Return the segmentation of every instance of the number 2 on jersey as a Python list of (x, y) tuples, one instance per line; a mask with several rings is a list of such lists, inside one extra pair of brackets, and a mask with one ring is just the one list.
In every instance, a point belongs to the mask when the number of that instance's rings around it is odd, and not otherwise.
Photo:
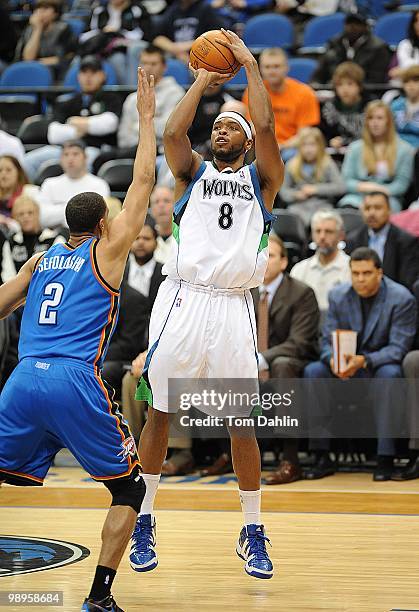
[(39, 317), (39, 324), (44, 325), (46, 324), (53, 325), (57, 324), (57, 311), (56, 309), (59, 305), (62, 299), (64, 288), (61, 283), (54, 282), (47, 285), (44, 290), (44, 296), (52, 297), (49, 299), (44, 299), (41, 306)]
[(219, 227), (224, 230), (230, 229), (233, 223), (233, 219), (232, 216), (233, 212), (233, 208), (231, 204), (227, 203), (222, 203), (219, 209), (219, 220), (218, 218)]

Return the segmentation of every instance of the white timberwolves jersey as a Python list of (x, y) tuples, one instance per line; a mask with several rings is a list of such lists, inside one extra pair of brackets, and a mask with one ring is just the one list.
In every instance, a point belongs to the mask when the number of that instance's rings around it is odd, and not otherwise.
[(180, 279), (193, 284), (223, 288), (253, 288), (262, 283), (268, 259), (268, 236), (273, 218), (272, 214), (266, 210), (263, 202), (255, 165), (245, 166), (234, 172), (218, 171), (211, 162), (202, 162), (201, 166), (179, 201), (175, 204), (173, 218), (173, 234), (176, 240), (170, 257), (162, 272), (173, 279)]

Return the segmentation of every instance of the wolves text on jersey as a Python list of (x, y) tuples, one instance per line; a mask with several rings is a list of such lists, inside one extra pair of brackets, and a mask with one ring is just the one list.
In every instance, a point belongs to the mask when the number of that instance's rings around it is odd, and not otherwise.
[(231, 180), (221, 180), (216, 178), (214, 179), (203, 179), (203, 198), (207, 198), (210, 199), (213, 195), (218, 196), (235, 198), (236, 196), (241, 199), (248, 201), (252, 200), (254, 198), (250, 185), (246, 184), (240, 184), (239, 182)]

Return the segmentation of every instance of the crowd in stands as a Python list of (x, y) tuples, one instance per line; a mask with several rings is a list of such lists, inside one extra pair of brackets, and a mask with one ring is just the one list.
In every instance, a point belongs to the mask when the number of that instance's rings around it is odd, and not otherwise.
[[(122, 409), (137, 440), (146, 418), (146, 406), (132, 398), (146, 356), (149, 317), (163, 276), (162, 268), (172, 249), (173, 180), (164, 158), (163, 131), (168, 118), (188, 87), (187, 64), (192, 43), (202, 32), (223, 27), (233, 28), (246, 39), (246, 27), (257, 17), (269, 14), (283, 18), (293, 31), (293, 44), (254, 49), (273, 108), (278, 146), (286, 163), (284, 183), (275, 200), (276, 220), (269, 244), (270, 257), (264, 285), (252, 291), (258, 323), (265, 319), (268, 335), (258, 357), (262, 384), (285, 378), (335, 379), (330, 332), (338, 328), (358, 331), (358, 351), (348, 363), (347, 378), (419, 379), (419, 324), (416, 320), (419, 286), (419, 10), (410, 11), (405, 35), (395, 45), (375, 35), (376, 2), (344, 0), (98, 0), (94, 3), (83, 0), (0, 0), (0, 282), (8, 281), (32, 255), (68, 238), (64, 212), (67, 201), (75, 194), (90, 190), (103, 195), (112, 215), (120, 208), (128, 182), (121, 177), (134, 158), (139, 135), (135, 88), (137, 63), (155, 77), (157, 161), (156, 183), (145, 224), (132, 248), (121, 289), (121, 312), (104, 367), (104, 375), (121, 399)], [(202, 98), (189, 134), (193, 148), (211, 160), (210, 138), (213, 121), (220, 111), (234, 109), (249, 117), (249, 98), (245, 83), (235, 81), (208, 90)], [(329, 441), (324, 438), (310, 439), (304, 448), (312, 452), (314, 462), (303, 472), (299, 459), (302, 446), (297, 439), (287, 438), (266, 484), (282, 484), (303, 478), (321, 478), (337, 471), (337, 462), (331, 458)], [(202, 475), (221, 474), (231, 469), (230, 454), (224, 440), (212, 441), (205, 458), (190, 437), (170, 439), (171, 454), (163, 467), (163, 474), (185, 474), (206, 460)], [(419, 442), (414, 431), (409, 442), (398, 446), (393, 439), (378, 436), (374, 480), (419, 478)], [(34, 62), (48, 68), (53, 88), (30, 97), (31, 90), (8, 93), (2, 78), (21, 62)], [(0, 324), (0, 379), (2, 386), (16, 363), (20, 310)], [(303, 54), (304, 36), (309, 23), (338, 13), (342, 14), (341, 31), (326, 40), (324, 49)], [(314, 61), (311, 76), (301, 80), (292, 75), (292, 59), (305, 56)], [(375, 399), (382, 406), (377, 419), (383, 428), (393, 399), (384, 395)], [(324, 419), (334, 407), (326, 402), (317, 409)], [(393, 459), (408, 457), (407, 467), (400, 469)]]

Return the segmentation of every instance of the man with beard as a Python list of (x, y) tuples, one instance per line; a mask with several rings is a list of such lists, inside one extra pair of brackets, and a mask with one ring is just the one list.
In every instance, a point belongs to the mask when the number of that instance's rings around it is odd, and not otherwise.
[[(258, 367), (255, 349), (255, 320), (250, 289), (262, 284), (268, 260), (268, 235), (273, 217), (271, 213), (274, 199), (283, 181), (283, 165), (276, 142), (273, 111), (255, 59), (239, 37), (232, 32), (223, 30), (229, 42), (225, 44), (245, 68), (249, 85), (250, 115), (255, 131), (256, 162), (245, 166), (245, 156), (253, 144), (251, 125), (237, 112), (223, 112), (215, 119), (211, 137), (212, 162), (205, 162), (192, 148), (187, 135), (200, 100), (208, 87), (228, 80), (232, 75), (223, 76), (201, 69), (194, 72), (195, 82), (173, 112), (167, 123), (164, 136), (165, 155), (176, 181), (173, 231), (176, 241), (172, 254), (162, 271), (169, 276), (161, 285), (151, 316), (149, 335), (149, 350), (135, 397), (149, 402), (148, 419), (140, 437), (141, 458), (147, 490), (134, 533), (130, 557), (131, 567), (140, 572), (155, 569), (157, 562), (153, 504), (168, 443), (169, 414), (177, 411), (177, 406), (169, 405), (168, 378), (247, 379), (257, 388)], [(228, 421), (233, 463), (238, 480), (244, 523), (236, 549), (237, 554), (246, 561), (245, 570), (251, 576), (264, 579), (273, 577), (273, 567), (265, 547), (267, 538), (260, 520), (260, 454), (253, 428), (237, 426)], [(248, 405), (233, 408), (232, 417), (249, 417), (253, 407)], [(217, 406), (211, 406), (220, 418), (227, 414)]]

